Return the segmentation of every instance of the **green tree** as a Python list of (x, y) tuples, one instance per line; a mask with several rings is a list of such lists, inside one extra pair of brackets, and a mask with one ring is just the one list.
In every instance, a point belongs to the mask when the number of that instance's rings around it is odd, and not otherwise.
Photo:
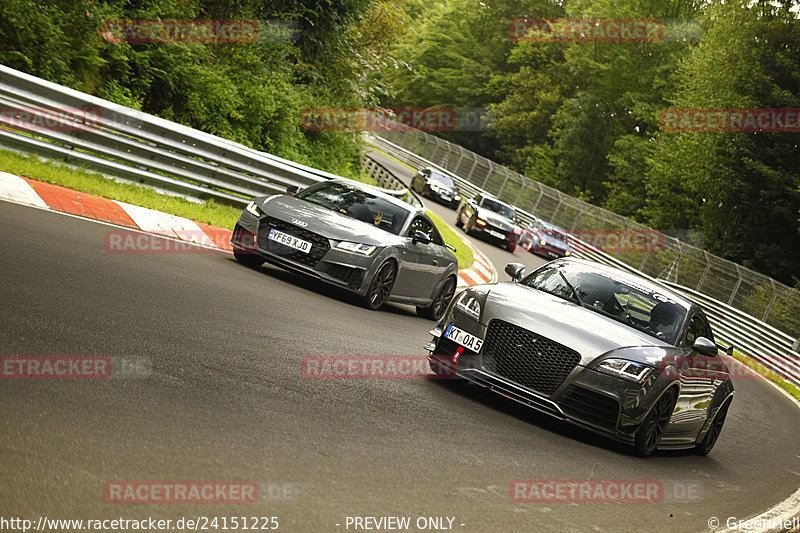
[[(656, 145), (647, 186), (649, 196), (646, 210), (649, 220), (656, 225), (680, 224), (702, 230), (708, 250), (792, 284), (800, 263), (800, 234), (794, 231), (800, 206), (799, 183), (800, 154), (797, 149), (797, 133), (737, 132), (685, 132), (661, 134)], [(701, 43), (683, 63), (680, 70), (681, 86), (672, 101), (675, 108), (725, 109), (736, 108), (800, 108), (800, 29), (795, 14), (786, 7), (765, 3), (732, 2), (713, 6), (705, 15), (707, 30)]]

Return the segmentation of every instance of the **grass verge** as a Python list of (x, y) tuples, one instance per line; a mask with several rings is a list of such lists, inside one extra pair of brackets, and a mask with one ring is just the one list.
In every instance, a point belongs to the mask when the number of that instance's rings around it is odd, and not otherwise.
[(765, 377), (776, 384), (787, 392), (800, 402), (800, 388), (786, 381), (774, 372), (768, 369), (759, 363), (751, 359), (738, 351), (734, 350), (733, 357), (737, 360)]
[[(133, 184), (122, 183), (99, 174), (55, 162), (42, 160), (34, 155), (24, 155), (13, 151), (0, 149), (0, 170), (13, 174), (128, 203), (152, 209), (225, 228), (233, 228), (241, 213), (242, 208), (216, 203), (212, 199), (200, 204), (180, 198), (159, 193), (154, 190)], [(434, 214), (429, 213), (447, 243), (455, 247), (460, 268), (467, 268), (473, 264), (472, 252), (454, 231)], [(369, 183), (367, 177), (363, 181)]]
[(437, 227), (442, 236), (443, 240), (448, 244), (456, 248), (455, 254), (458, 260), (459, 269), (466, 269), (473, 265), (474, 259), (472, 251), (454, 230), (449, 226), (439, 217), (430, 211), (426, 211), (428, 215)]
[(193, 220), (227, 228), (232, 228), (241, 213), (241, 208), (220, 204), (210, 200), (203, 203), (192, 202), (181, 198), (158, 193), (154, 190), (132, 184), (118, 182), (99, 174), (49, 161), (44, 161), (33, 155), (24, 155), (8, 150), (0, 150), (0, 170), (13, 174), (128, 203), (161, 211)]

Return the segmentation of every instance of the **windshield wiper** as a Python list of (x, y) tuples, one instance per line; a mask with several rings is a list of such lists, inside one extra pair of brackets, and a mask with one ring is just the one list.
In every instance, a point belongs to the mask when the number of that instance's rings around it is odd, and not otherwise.
[(580, 297), (578, 292), (572, 284), (566, 278), (561, 270), (557, 271), (566, 284), (571, 290), (580, 306), (585, 308), (586, 307), (583, 303)]

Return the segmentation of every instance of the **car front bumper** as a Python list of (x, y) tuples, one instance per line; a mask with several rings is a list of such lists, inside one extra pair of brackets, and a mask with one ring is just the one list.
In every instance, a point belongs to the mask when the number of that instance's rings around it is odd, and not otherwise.
[[(365, 296), (377, 266), (382, 262), (385, 249), (378, 249), (370, 257), (336, 248), (338, 242), (279, 220), (270, 218), (264, 215), (258, 218), (245, 210), (236, 224), (232, 235), (231, 244), (239, 253), (252, 253), (272, 264), (313, 277), (355, 293), (360, 296)], [(308, 254), (298, 251), (266, 238), (268, 231), (272, 227), (313, 243)]]
[(428, 357), (431, 367), (443, 376), (458, 377), (487, 388), (505, 397), (564, 421), (569, 422), (627, 444), (633, 444), (636, 432), (649, 411), (649, 407), (663, 389), (665, 384), (655, 380), (641, 384), (602, 373), (578, 364), (571, 371), (552, 394), (546, 394), (522, 385), (507, 377), (485, 367), (482, 353), (463, 348), (456, 358), (458, 344), (444, 336), (443, 332), (447, 325), (454, 324), (459, 328), (481, 339), (486, 339), (487, 327), (455, 310), (451, 310), (438, 328), (431, 333), (438, 333), (426, 348), (431, 353)]

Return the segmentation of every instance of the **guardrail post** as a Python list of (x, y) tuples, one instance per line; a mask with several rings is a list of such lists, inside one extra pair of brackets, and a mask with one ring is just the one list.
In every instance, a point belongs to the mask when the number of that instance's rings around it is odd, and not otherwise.
[(734, 288), (731, 293), (730, 297), (728, 301), (728, 305), (732, 305), (735, 297), (741, 285), (742, 281), (742, 275), (740, 270), (739, 265), (734, 263), (737, 273), (737, 282)]
[(699, 292), (702, 285), (709, 271), (710, 267), (710, 260), (709, 260), (707, 252), (703, 251), (705, 260), (706, 260), (706, 267), (699, 281), (695, 290)]
[(777, 298), (777, 291), (775, 287), (772, 279), (770, 279), (770, 283), (773, 293), (773, 295), (765, 311), (762, 321), (766, 322), (768, 317), (775, 302)]
[(475, 154), (472, 154), (473, 164), (466, 178), (465, 179), (471, 183), (474, 183), (472, 179), (472, 176), (474, 171), (477, 166), (477, 160)]

